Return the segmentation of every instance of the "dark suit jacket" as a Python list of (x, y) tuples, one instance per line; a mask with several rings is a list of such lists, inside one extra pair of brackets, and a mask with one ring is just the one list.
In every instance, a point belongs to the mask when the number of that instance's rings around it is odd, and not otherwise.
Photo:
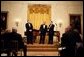
[(80, 36), (78, 33), (72, 30), (71, 30), (67, 32), (62, 35), (61, 42), (61, 46), (63, 46), (67, 48), (63, 50), (62, 49), (61, 54), (63, 54), (65, 56), (74, 56), (75, 54), (75, 50), (76, 42), (80, 42), (81, 41)]
[(52, 26), (49, 25), (49, 35), (54, 35), (54, 24), (50, 25)]
[(69, 47), (77, 45), (76, 44), (76, 42), (81, 42), (81, 38), (79, 34), (80, 33), (78, 33), (74, 31), (69, 31), (65, 33), (64, 33), (61, 39), (61, 42), (62, 46), (68, 46)]
[[(33, 34), (33, 27), (31, 23), (27, 23), (26, 22), (25, 28), (26, 26), (26, 35), (32, 35)], [(28, 25), (30, 24), (30, 26)], [(30, 31), (31, 29), (32, 31)]]
[(43, 23), (40, 27), (40, 31), (41, 33), (39, 34), (44, 35), (45, 35), (47, 31), (47, 26), (46, 24), (44, 29), (43, 25), (44, 27)]
[[(0, 48), (3, 48), (8, 49), (9, 47), (9, 42), (11, 38), (11, 36), (10, 38), (11, 33), (7, 32), (3, 34), (2, 34), (0, 38), (0, 43), (1, 41), (0, 45), (1, 44)], [(3, 45), (4, 45), (4, 46), (3, 47)]]
[(11, 37), (10, 42), (16, 40), (14, 41), (18, 41), (18, 48), (20, 49), (24, 47), (24, 43), (22, 37), (19, 33), (12, 32), (11, 35)]

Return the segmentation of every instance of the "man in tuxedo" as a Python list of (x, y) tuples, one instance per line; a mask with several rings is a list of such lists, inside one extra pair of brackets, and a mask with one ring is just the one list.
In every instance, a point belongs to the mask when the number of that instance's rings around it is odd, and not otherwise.
[(27, 41), (28, 45), (29, 43), (32, 44), (33, 44), (33, 28), (32, 23), (31, 23), (28, 21), (25, 26), (26, 27), (26, 31)]
[(48, 30), (49, 28), (48, 32), (49, 30), (49, 39), (48, 44), (53, 44), (53, 40), (54, 30), (54, 25), (52, 21), (51, 20), (51, 25), (50, 23)]
[(47, 30), (47, 25), (45, 23), (44, 21), (43, 23), (40, 27), (40, 45), (42, 43), (43, 45), (45, 41), (45, 37)]

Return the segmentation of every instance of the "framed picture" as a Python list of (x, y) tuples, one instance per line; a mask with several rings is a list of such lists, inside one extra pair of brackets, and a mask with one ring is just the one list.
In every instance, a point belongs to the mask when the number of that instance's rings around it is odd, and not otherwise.
[(0, 21), (2, 22), (0, 22), (1, 28), (0, 27), (1, 31), (6, 29), (7, 27), (7, 12), (1, 12), (1, 17)]
[(78, 30), (79, 33), (81, 33), (81, 15), (79, 14), (70, 14), (70, 24), (73, 28)]

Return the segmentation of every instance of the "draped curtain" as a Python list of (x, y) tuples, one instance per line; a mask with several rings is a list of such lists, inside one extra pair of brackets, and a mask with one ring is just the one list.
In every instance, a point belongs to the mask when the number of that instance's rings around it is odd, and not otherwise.
[(51, 17), (51, 6), (49, 5), (36, 4), (31, 4), (33, 5), (28, 5), (28, 16), (27, 17), (29, 21), (33, 24), (34, 29), (35, 29), (39, 30), (40, 26), (43, 22), (46, 22), (47, 26), (49, 25)]

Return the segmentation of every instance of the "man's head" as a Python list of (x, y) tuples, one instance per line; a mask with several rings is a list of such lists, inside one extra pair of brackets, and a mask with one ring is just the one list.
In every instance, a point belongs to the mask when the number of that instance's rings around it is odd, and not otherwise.
[(12, 32), (16, 32), (17, 34), (17, 29), (13, 28), (12, 27)]
[(65, 32), (68, 32), (68, 28), (65, 28)]
[(53, 24), (53, 21), (51, 21), (51, 24)]
[(65, 28), (65, 32), (67, 32), (73, 29), (72, 28), (71, 26), (67, 26), (69, 27)]
[(27, 23), (30, 23), (29, 19), (28, 21), (27, 19)]
[(43, 23), (44, 24), (46, 24), (45, 20)]

